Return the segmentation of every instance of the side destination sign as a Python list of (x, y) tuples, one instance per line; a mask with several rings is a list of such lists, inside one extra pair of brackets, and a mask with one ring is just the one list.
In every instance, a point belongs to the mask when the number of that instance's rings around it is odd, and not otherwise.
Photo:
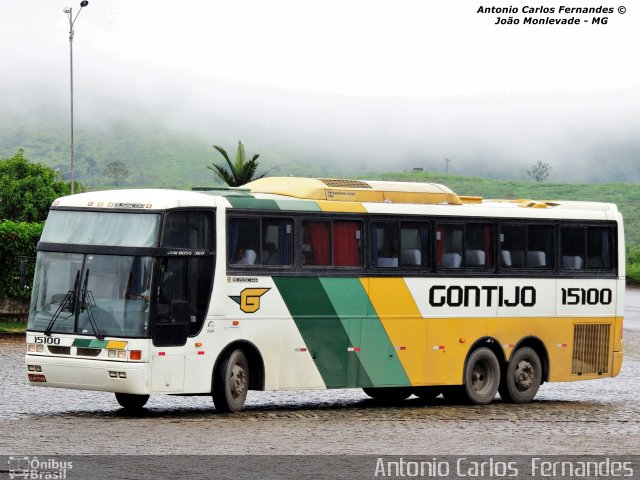
[[(537, 296), (536, 287), (529, 285), (525, 286), (469, 285), (462, 286), (458, 285), (432, 285), (429, 289), (429, 306), (436, 307), (530, 307), (536, 306)], [(613, 304), (613, 291), (608, 288), (587, 288), (573, 287), (573, 288), (560, 288), (561, 295), (559, 299), (561, 305), (601, 305), (605, 306)]]
[(536, 303), (536, 289), (532, 286), (516, 286), (512, 288), (506, 288), (502, 286), (490, 285), (477, 286), (471, 285), (464, 286), (452, 285), (448, 286), (442, 285), (432, 285), (429, 290), (429, 304), (433, 307), (439, 307), (446, 306), (453, 307), (468, 306), (478, 307), (483, 306), (490, 307), (495, 305), (501, 307), (515, 307), (519, 306), (528, 307), (533, 307)]

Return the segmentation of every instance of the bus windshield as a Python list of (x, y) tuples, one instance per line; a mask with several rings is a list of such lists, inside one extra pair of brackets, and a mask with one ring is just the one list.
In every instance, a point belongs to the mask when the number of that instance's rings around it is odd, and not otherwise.
[(28, 329), (34, 331), (87, 335), (103, 338), (107, 336), (124, 337), (148, 337), (148, 332), (151, 279), (156, 260), (147, 256), (126, 256), (49, 252), (38, 252), (28, 324)]

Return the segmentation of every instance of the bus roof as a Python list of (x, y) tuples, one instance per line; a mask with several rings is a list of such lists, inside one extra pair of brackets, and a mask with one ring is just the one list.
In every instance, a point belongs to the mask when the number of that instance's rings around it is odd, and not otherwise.
[(484, 199), (482, 197), (458, 195), (443, 184), (430, 183), (337, 179), (286, 177), (266, 177), (249, 183), (243, 186), (243, 193), (249, 192), (253, 194), (267, 194), (297, 199), (342, 202), (421, 204), (454, 205), (472, 205), (513, 207), (538, 209), (545, 208), (575, 210), (600, 211), (617, 210), (616, 205), (597, 202), (519, 199)]
[(288, 177), (266, 177), (247, 184), (240, 188), (221, 187), (199, 188), (195, 191), (151, 189), (137, 189), (88, 192), (60, 198), (53, 202), (53, 208), (129, 209), (138, 211), (161, 210), (184, 207), (215, 207), (221, 201), (229, 207), (253, 209), (382, 213), (390, 215), (394, 213), (485, 216), (548, 218), (613, 218), (620, 214), (614, 204), (596, 202), (532, 200), (527, 199), (505, 200), (458, 195), (447, 187), (439, 184), (427, 183)]

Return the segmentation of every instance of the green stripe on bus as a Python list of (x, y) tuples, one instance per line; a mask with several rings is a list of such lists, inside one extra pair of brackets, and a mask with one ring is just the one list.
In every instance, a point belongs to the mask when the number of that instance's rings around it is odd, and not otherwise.
[(287, 307), (327, 387), (343, 387), (372, 386), (371, 382), (356, 354), (348, 349), (355, 347), (350, 342), (347, 334), (327, 294), (318, 278), (302, 277), (273, 277), (274, 282), (284, 300)]
[(361, 348), (356, 354), (372, 382), (374, 386), (411, 386), (410, 381), (382, 324), (376, 314), (367, 294), (358, 278), (321, 278), (321, 282), (349, 337), (351, 345)]
[(315, 211), (320, 212), (321, 210), (317, 203), (315, 201), (303, 200), (275, 200), (275, 201), (280, 209), (286, 211)]
[(72, 346), (83, 348), (105, 348), (109, 341), (104, 340), (92, 339), (85, 339), (75, 338)]
[(228, 196), (224, 198), (226, 198), (231, 204), (233, 208), (259, 209), (266, 210), (281, 210), (275, 200), (268, 199), (259, 199), (248, 197), (240, 197)]

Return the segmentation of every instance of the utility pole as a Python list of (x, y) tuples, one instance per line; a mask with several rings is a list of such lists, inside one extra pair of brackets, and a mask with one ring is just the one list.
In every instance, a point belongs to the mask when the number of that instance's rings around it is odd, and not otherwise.
[(74, 106), (73, 73), (73, 41), (74, 33), (73, 26), (82, 9), (87, 6), (89, 2), (86, 0), (80, 2), (80, 8), (74, 19), (72, 15), (72, 7), (66, 7), (63, 12), (68, 15), (69, 23), (70, 60), (70, 112), (71, 116), (70, 129), (70, 158), (71, 180), (71, 194), (74, 194), (74, 186), (75, 182), (74, 169)]

